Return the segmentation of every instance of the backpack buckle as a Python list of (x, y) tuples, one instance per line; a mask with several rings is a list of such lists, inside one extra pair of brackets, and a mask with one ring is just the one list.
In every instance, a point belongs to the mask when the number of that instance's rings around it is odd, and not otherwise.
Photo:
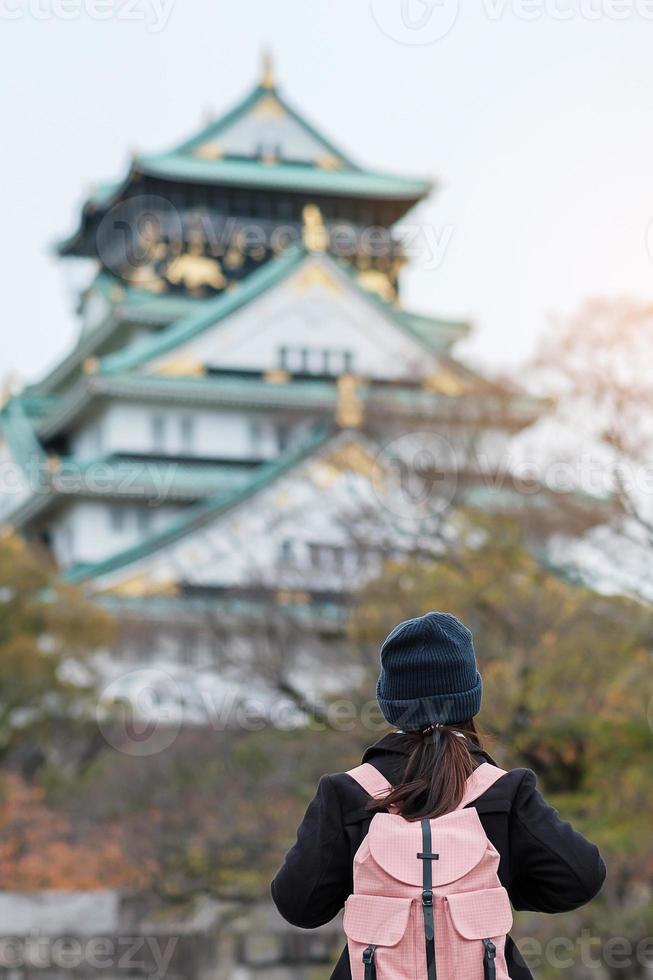
[(428, 907), (433, 905), (433, 892), (430, 890), (424, 890), (422, 893), (422, 904)]

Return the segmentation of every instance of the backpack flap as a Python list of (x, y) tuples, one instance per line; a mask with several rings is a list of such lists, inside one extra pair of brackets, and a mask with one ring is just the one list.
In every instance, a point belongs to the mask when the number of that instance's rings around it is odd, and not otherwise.
[[(479, 864), (487, 848), (487, 840), (477, 813), (473, 808), (449, 813), (433, 821), (433, 847), (439, 856), (432, 866), (432, 887), (440, 887), (463, 877)], [(421, 888), (423, 868), (417, 856), (422, 850), (422, 834), (419, 822), (409, 823), (402, 818), (391, 814), (377, 814), (371, 824), (368, 836), (370, 854), (376, 864), (395, 880)]]
[(346, 900), (343, 924), (344, 930), (349, 940), (360, 944), (391, 947), (398, 944), (406, 932), (408, 926), (412, 903), (410, 899), (381, 897), (353, 894)]
[(513, 921), (512, 911), (507, 892), (502, 886), (478, 891), (464, 892), (446, 895), (446, 902), (451, 920), (457, 933), (465, 939), (479, 939), (490, 938), (495, 939), (506, 936), (509, 932)]

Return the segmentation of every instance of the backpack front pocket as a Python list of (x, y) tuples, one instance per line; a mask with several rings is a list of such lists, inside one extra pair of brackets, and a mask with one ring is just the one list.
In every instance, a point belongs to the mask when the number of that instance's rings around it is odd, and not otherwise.
[(506, 890), (502, 887), (450, 894), (444, 900), (445, 912), (443, 926), (446, 933), (442, 943), (446, 969), (442, 971), (442, 980), (458, 980), (463, 977), (476, 978), (480, 980), (509, 980), (505, 958), (505, 938), (512, 925), (512, 911)]
[(414, 899), (390, 898), (356, 894), (350, 896), (345, 904), (344, 927), (348, 942), (352, 980), (421, 980), (422, 974), (418, 973), (418, 947), (422, 968), (424, 961), (423, 939), (418, 945), (417, 930), (417, 918)]

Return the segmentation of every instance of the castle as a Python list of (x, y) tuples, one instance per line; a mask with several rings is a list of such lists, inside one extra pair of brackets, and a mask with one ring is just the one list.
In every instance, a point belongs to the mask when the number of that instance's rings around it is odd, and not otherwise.
[[(235, 658), (246, 664), (271, 628), (283, 637), (288, 623), (301, 630), (308, 677), (310, 658), (332, 656), (352, 589), (400, 544), (407, 525), (437, 516), (438, 491), (461, 500), (501, 506), (500, 491), (488, 489), (470, 456), (498, 459), (513, 434), (532, 423), (539, 409), (534, 399), (485, 378), (462, 364), (453, 353), (470, 324), (410, 312), (400, 302), (399, 277), (404, 258), (396, 224), (432, 191), (429, 181), (363, 169), (285, 101), (266, 61), (261, 80), (233, 110), (165, 152), (135, 157), (122, 180), (102, 186), (84, 203), (77, 231), (59, 246), (60, 256), (92, 259), (96, 271), (79, 302), (80, 329), (76, 345), (44, 378), (8, 399), (1, 412), (0, 463), (14, 475), (0, 498), (0, 519), (48, 551), (69, 582), (78, 583), (114, 614), (119, 629), (112, 658), (123, 666), (162, 662), (193, 676), (205, 668), (228, 678)], [(406, 473), (426, 451), (433, 492), (421, 495), (406, 484)]]

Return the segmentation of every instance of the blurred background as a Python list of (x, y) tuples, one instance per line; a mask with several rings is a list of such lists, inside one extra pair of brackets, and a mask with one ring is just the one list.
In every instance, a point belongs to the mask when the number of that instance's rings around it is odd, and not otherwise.
[(322, 773), (348, 769), (385, 730), (374, 699), (379, 644), (396, 622), (432, 609), (449, 609), (473, 629), (486, 691), (481, 721), (489, 750), (501, 765), (533, 767), (546, 797), (602, 847), (609, 879), (595, 903), (565, 917), (517, 916), (514, 935), (537, 977), (650, 978), (653, 973), (653, 671), (653, 222), (650, 47), (653, 6), (645, 0), (380, 0), (230, 5), (172, 0), (5, 0), (0, 5), (3, 150), (1, 166), (3, 325), (0, 334), (0, 976), (9, 980), (130, 977), (326, 980), (344, 942), (338, 921), (311, 933), (285, 926), (268, 902), (268, 886)]

